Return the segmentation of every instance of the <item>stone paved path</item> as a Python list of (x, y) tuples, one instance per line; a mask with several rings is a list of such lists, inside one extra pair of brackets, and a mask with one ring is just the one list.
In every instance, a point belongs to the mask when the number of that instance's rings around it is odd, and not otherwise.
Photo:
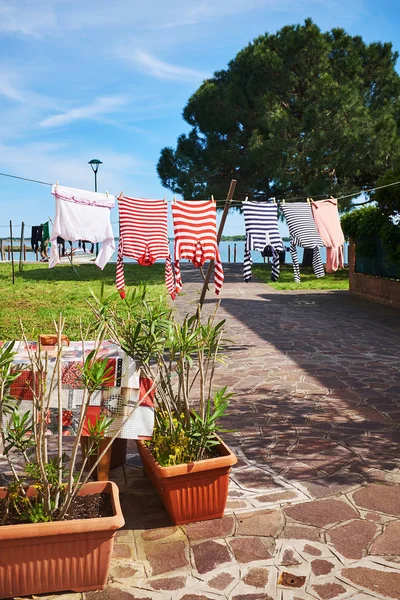
[[(356, 300), (345, 292), (278, 292), (261, 283), (243, 284), (239, 268), (226, 268), (226, 283), (223, 290), (220, 317), (227, 319), (228, 336), (234, 343), (225, 366), (218, 368), (217, 384), (231, 386), (236, 393), (225, 425), (237, 431), (224, 437), (240, 458), (233, 471), (226, 514), (223, 519), (174, 528), (143, 473), (132, 445), (126, 466), (112, 473), (121, 489), (126, 526), (117, 536), (109, 586), (103, 592), (68, 595), (64, 598), (105, 600), (158, 599), (191, 600), (221, 599), (238, 600), (367, 600), (400, 597), (400, 312), (372, 303)], [(201, 282), (192, 271), (183, 271), (184, 293), (177, 301), (178, 310), (187, 312), (198, 297)], [(204, 309), (210, 311), (216, 302), (211, 293)]]

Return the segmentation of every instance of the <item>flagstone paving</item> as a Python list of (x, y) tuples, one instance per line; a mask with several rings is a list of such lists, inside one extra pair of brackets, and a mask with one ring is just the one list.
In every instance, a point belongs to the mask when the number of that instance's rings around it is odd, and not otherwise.
[[(243, 284), (238, 266), (226, 268), (226, 280), (221, 297), (220, 318), (227, 318), (227, 337), (233, 341), (226, 364), (217, 367), (217, 385), (229, 385), (236, 393), (223, 425), (235, 431), (223, 436), (240, 459), (232, 471), (226, 514), (224, 519), (174, 527), (143, 473), (133, 444), (129, 444), (127, 465), (112, 472), (112, 478), (119, 484), (126, 525), (117, 535), (108, 588), (102, 591), (63, 595), (65, 599), (121, 600), (144, 599), (204, 600), (226, 598), (230, 600), (342, 600), (400, 599), (400, 311), (353, 298), (346, 292), (278, 292), (259, 282)], [(197, 299), (202, 282), (186, 267), (183, 271), (184, 292), (175, 303), (179, 311), (189, 311)], [(216, 304), (210, 292), (203, 311), (210, 312)]]

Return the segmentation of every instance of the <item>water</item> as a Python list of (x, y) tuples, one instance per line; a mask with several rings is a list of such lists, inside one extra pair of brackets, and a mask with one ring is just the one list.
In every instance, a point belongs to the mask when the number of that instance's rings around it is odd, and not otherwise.
[[(236, 245), (236, 263), (243, 263), (245, 241), (239, 241), (237, 242), (221, 242), (219, 248), (222, 262), (227, 263), (228, 261), (228, 248), (230, 245), (230, 254), (231, 262), (233, 262), (234, 245)], [(252, 251), (253, 264), (264, 263), (263, 258), (259, 251)], [(36, 261), (35, 253), (31, 252), (27, 252), (26, 255), (27, 261)], [(344, 258), (345, 264), (348, 264), (348, 243), (346, 243), (344, 249)], [(304, 251), (301, 247), (297, 247), (299, 262), (301, 263)], [(290, 251), (286, 250), (286, 263), (291, 264), (292, 262)], [(321, 247), (322, 262), (326, 263), (326, 249)], [(111, 262), (116, 262), (117, 258), (117, 252), (116, 250), (111, 259)], [(19, 252), (14, 252), (14, 260), (19, 262)], [(173, 242), (169, 243), (171, 255), (173, 258)], [(124, 262), (137, 262), (128, 258), (124, 258)], [(4, 240), (4, 247), (8, 246), (10, 240)], [(284, 242), (285, 248), (289, 248), (289, 242)], [(83, 253), (76, 253), (74, 257), (78, 258)], [(30, 245), (30, 240), (25, 240), (26, 245)], [(70, 244), (66, 244), (66, 248), (67, 250)], [(116, 240), (116, 247), (118, 244), (118, 240)], [(156, 261), (160, 263), (164, 261)]]

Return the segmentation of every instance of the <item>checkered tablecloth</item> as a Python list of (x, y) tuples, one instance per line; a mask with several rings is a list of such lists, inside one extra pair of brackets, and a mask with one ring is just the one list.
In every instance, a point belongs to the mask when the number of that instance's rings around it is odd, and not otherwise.
[[(148, 380), (140, 378), (140, 373), (134, 360), (125, 354), (118, 345), (104, 340), (98, 354), (99, 359), (108, 358), (107, 371), (110, 379), (102, 390), (95, 393), (92, 397), (82, 435), (88, 435), (88, 422), (94, 422), (97, 416), (104, 414), (114, 420), (111, 426), (106, 435), (111, 438), (124, 421), (135, 405), (140, 404), (118, 433), (119, 438), (134, 439), (152, 436), (154, 421), (153, 391), (143, 400), (152, 383)], [(94, 348), (94, 342), (85, 342), (83, 350), (82, 342), (70, 342), (69, 346), (62, 346), (61, 393), (63, 412), (63, 434), (72, 436), (76, 434), (81, 406), (84, 392), (81, 386), (81, 371), (85, 358)], [(33, 391), (37, 385), (37, 378), (30, 369), (28, 350), (36, 351), (36, 342), (29, 342), (29, 348), (21, 341), (13, 348), (16, 352), (13, 364), (13, 371), (20, 373), (11, 386), (9, 392), (15, 399), (20, 413), (33, 410)], [(49, 436), (58, 434), (58, 377), (54, 376), (51, 390), (49, 410), (46, 416)], [(49, 390), (53, 376), (57, 353), (56, 346), (43, 347), (43, 352), (47, 352), (48, 358), (47, 386)], [(7, 420), (11, 417), (6, 417), (3, 426), (7, 426)]]

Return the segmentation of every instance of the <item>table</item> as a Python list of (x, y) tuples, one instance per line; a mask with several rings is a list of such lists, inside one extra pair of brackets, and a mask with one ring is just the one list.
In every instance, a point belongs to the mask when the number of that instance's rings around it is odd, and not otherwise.
[[(140, 377), (140, 372), (135, 361), (124, 353), (119, 346), (109, 341), (103, 341), (98, 353), (98, 359), (108, 359), (107, 368), (110, 374), (110, 380), (104, 388), (93, 394), (84, 425), (82, 436), (89, 436), (88, 424), (95, 421), (97, 416), (106, 415), (114, 420), (107, 432), (107, 436), (100, 446), (100, 452), (121, 426), (116, 438), (129, 439), (151, 438), (153, 432), (154, 416), (153, 393), (142, 399), (151, 386), (151, 381)], [(79, 415), (82, 404), (83, 394), (81, 379), (81, 368), (87, 355), (95, 348), (94, 341), (87, 341), (82, 346), (82, 342), (72, 342), (62, 347), (61, 370), (61, 388), (63, 435), (74, 436), (77, 432)], [(18, 410), (22, 414), (33, 409), (33, 391), (37, 389), (38, 382), (31, 369), (28, 350), (36, 352), (36, 342), (28, 342), (28, 348), (23, 341), (18, 341), (14, 347), (15, 353), (12, 370), (21, 374), (10, 386), (10, 394), (16, 398)], [(51, 389), (49, 409), (47, 417), (47, 435), (58, 435), (58, 378), (55, 373)], [(57, 346), (43, 346), (42, 350), (48, 354), (47, 384), (50, 389), (56, 361)], [(107, 479), (111, 452), (111, 447), (99, 466), (98, 475), (100, 480)], [(127, 417), (140, 400), (140, 404), (128, 420), (124, 423)], [(7, 427), (7, 422), (10, 417), (4, 417), (3, 427)]]

